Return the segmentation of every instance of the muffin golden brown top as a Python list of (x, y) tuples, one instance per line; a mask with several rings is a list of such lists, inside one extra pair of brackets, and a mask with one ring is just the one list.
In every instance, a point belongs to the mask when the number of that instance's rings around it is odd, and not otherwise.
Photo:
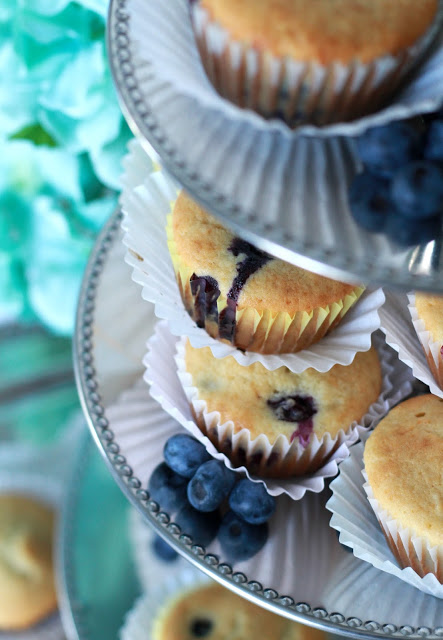
[[(278, 259), (273, 259), (249, 246), (255, 254), (251, 259), (260, 261), (260, 267), (249, 276), (240, 293), (237, 305), (238, 310), (251, 307), (260, 312), (268, 310), (293, 314), (299, 311), (309, 311), (318, 307), (325, 307), (356, 291), (357, 286), (322, 277)], [(244, 255), (241, 246), (239, 251), (229, 249), (235, 241), (242, 242), (186, 194), (182, 190), (174, 206), (172, 220), (172, 231), (174, 242), (174, 250), (178, 256), (181, 267), (185, 266), (199, 275), (209, 275), (217, 281), (221, 294), (220, 298), (225, 299), (238, 273), (237, 266)]]
[(256, 640), (260, 638), (272, 640), (323, 640), (327, 636), (324, 632), (293, 622), (255, 605), (217, 584), (211, 584), (184, 593), (170, 603), (154, 625), (153, 640), (196, 640), (201, 637), (207, 640)]
[(258, 362), (246, 367), (238, 364), (233, 357), (218, 359), (213, 356), (210, 348), (193, 348), (188, 341), (185, 353), (186, 369), (192, 376), (192, 383), (199, 391), (199, 398), (206, 401), (208, 412), (216, 411), (220, 413), (222, 423), (233, 420), (237, 432), (243, 428), (250, 430), (252, 440), (264, 433), (272, 445), (281, 433), (291, 441), (297, 438), (302, 445), (308, 444), (311, 434), (315, 433), (320, 439), (327, 432), (334, 438), (341, 429), (347, 430), (353, 421), (362, 418), (372, 403), (376, 401), (380, 393), (382, 381), (381, 369), (377, 351), (373, 348), (366, 352), (357, 353), (352, 364), (348, 366), (335, 365), (327, 373), (321, 373), (311, 368), (300, 374), (295, 374), (285, 367), (270, 371)]
[(418, 535), (426, 538), (432, 546), (443, 544), (443, 400), (435, 396), (428, 394), (410, 399), (398, 405), (378, 425), (366, 443), (364, 454), (364, 460), (369, 483), (378, 502), (403, 528), (410, 528)]
[(347, 63), (355, 59), (365, 63), (387, 54), (396, 54), (414, 44), (427, 30), (436, 16), (438, 0), (200, 0), (200, 4), (209, 11), (214, 21), (226, 28), (233, 38), (281, 57), (288, 56), (301, 61), (315, 61), (325, 64), (335, 61)]
[(52, 557), (52, 546), (54, 523), (54, 513), (49, 507), (25, 496), (5, 494), (0, 496), (0, 629), (7, 630), (25, 629), (35, 624), (55, 610), (57, 606)]
[(443, 346), (443, 296), (436, 296), (417, 292), (415, 295), (417, 313), (424, 323), (426, 330), (430, 332), (432, 342), (440, 342)]

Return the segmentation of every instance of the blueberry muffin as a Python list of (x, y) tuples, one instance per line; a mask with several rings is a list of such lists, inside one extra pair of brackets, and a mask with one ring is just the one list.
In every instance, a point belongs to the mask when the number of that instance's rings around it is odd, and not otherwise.
[(57, 606), (52, 555), (54, 523), (54, 513), (52, 509), (32, 498), (21, 495), (3, 494), (0, 498), (0, 573), (0, 630), (14, 631), (28, 628), (40, 621), (56, 610)]
[(326, 636), (324, 632), (299, 624), (270, 612), (236, 595), (220, 585), (214, 583), (186, 592), (169, 602), (154, 624), (153, 633), (153, 640), (193, 640), (204, 638), (208, 640), (255, 640), (259, 638), (277, 640), (325, 640)]
[(192, 408), (198, 425), (218, 449), (229, 457), (234, 466), (245, 465), (252, 473), (262, 477), (285, 477), (310, 473), (323, 466), (332, 454), (346, 439), (346, 433), (354, 421), (359, 421), (379, 397), (382, 386), (382, 374), (378, 354), (375, 348), (357, 354), (352, 364), (348, 366), (336, 365), (324, 374), (310, 368), (297, 375), (284, 366), (271, 372), (258, 362), (246, 367), (238, 364), (233, 357), (216, 359), (209, 348), (195, 349), (187, 340), (184, 353), (184, 367), (193, 384), (188, 390)]
[(266, 117), (280, 117), (293, 126), (304, 121), (322, 124), (355, 118), (380, 108), (392, 96), (411, 68), (421, 57), (437, 31), (438, 0), (335, 0), (204, 0), (198, 0), (191, 4), (191, 15), (202, 60), (209, 78), (219, 93), (240, 106), (254, 109)]
[(312, 273), (266, 254), (233, 234), (203, 209), (185, 193), (181, 192), (175, 204), (168, 226), (168, 243), (180, 292), (186, 308), (193, 319), (213, 337), (242, 349), (266, 354), (295, 352), (306, 348), (319, 340), (336, 326), (363, 292), (362, 287), (332, 280)]
[(364, 461), (368, 482), (366, 489), (373, 507), (392, 551), (402, 567), (411, 567), (422, 577), (431, 572), (443, 583), (443, 399), (428, 394), (409, 399), (396, 406), (379, 424), (368, 439), (364, 452)]
[[(443, 297), (423, 293), (415, 292), (415, 309), (418, 317), (423, 323), (425, 331), (429, 332), (429, 338), (421, 341), (425, 355), (432, 373), (439, 387), (443, 390)], [(421, 338), (425, 336), (418, 336)]]

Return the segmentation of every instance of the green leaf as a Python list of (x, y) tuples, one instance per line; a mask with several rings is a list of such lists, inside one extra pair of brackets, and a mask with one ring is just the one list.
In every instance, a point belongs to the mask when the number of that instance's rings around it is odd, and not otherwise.
[(36, 124), (27, 125), (17, 132), (10, 136), (10, 140), (16, 140), (21, 139), (28, 140), (32, 142), (38, 146), (42, 145), (52, 147), (56, 147), (57, 145), (56, 141), (52, 137), (40, 124), (36, 123)]

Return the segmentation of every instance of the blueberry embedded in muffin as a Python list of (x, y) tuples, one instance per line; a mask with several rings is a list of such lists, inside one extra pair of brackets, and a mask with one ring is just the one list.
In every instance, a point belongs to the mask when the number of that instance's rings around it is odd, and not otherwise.
[(229, 458), (234, 467), (246, 466), (251, 473), (263, 477), (289, 477), (313, 472), (322, 466), (339, 446), (345, 441), (353, 423), (363, 418), (372, 404), (378, 400), (382, 386), (381, 366), (376, 348), (356, 354), (352, 364), (347, 366), (336, 365), (327, 372), (321, 373), (311, 368), (297, 375), (284, 366), (270, 372), (260, 362), (244, 367), (232, 357), (216, 359), (209, 348), (193, 348), (188, 340), (178, 358), (179, 373), (199, 427), (209, 438), (217, 449)]
[(326, 636), (325, 632), (302, 625), (270, 612), (233, 593), (224, 587), (215, 583), (209, 583), (200, 587), (181, 591), (167, 603), (155, 621), (153, 631), (153, 640), (223, 640), (227, 638), (241, 638), (241, 640), (255, 640), (259, 638), (279, 640), (324, 640)]
[(265, 353), (290, 353), (299, 351), (318, 341), (338, 324), (363, 291), (362, 287), (332, 280), (312, 273), (273, 257), (233, 234), (182, 191), (174, 204), (173, 212), (168, 221), (168, 244), (180, 293), (186, 309), (198, 326), (205, 329), (210, 336), (243, 350)]

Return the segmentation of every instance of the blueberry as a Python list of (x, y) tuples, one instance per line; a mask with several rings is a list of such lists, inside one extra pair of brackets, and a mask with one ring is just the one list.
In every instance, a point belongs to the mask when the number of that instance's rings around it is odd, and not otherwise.
[(189, 501), (193, 507), (201, 511), (206, 512), (213, 511), (219, 507), (222, 502), (229, 494), (235, 482), (236, 474), (225, 466), (221, 461), (212, 459), (200, 466), (188, 484), (187, 495)]
[(366, 171), (357, 175), (351, 184), (349, 191), (349, 204), (352, 215), (357, 224), (366, 230), (371, 232), (382, 231), (386, 222), (387, 217), (394, 208), (390, 199), (389, 182), (381, 177), (373, 175)]
[(443, 120), (434, 120), (429, 127), (427, 135), (427, 140), (424, 151), (425, 158), (436, 161), (443, 162)]
[(358, 150), (360, 158), (370, 172), (384, 176), (389, 178), (400, 166), (419, 158), (422, 141), (422, 137), (418, 128), (408, 121), (397, 121), (389, 124), (369, 129), (356, 140)]
[(317, 413), (313, 398), (310, 396), (302, 396), (298, 394), (292, 395), (276, 395), (267, 400), (267, 404), (273, 411), (278, 420), (290, 422), (301, 422), (307, 420)]
[(156, 535), (152, 543), (152, 548), (155, 554), (160, 558), (166, 562), (171, 562), (175, 561), (178, 557), (178, 553), (164, 540), (160, 536)]
[(232, 511), (249, 523), (258, 525), (267, 521), (272, 515), (275, 510), (276, 502), (274, 497), (268, 494), (263, 484), (254, 482), (246, 478), (242, 478), (234, 487), (229, 496), (229, 505)]
[(159, 503), (162, 508), (173, 511), (181, 506), (186, 499), (186, 493), (188, 480), (176, 473), (163, 462), (154, 469), (149, 480), (148, 488), (151, 498)]
[(205, 327), (206, 317), (218, 323), (218, 312), (217, 301), (220, 295), (220, 291), (218, 283), (215, 279), (210, 276), (197, 276), (194, 272), (190, 278), (190, 284), (191, 292), (194, 297), (194, 318), (197, 325), (201, 328)]
[(267, 540), (268, 536), (268, 527), (267, 523), (255, 525), (246, 522), (232, 511), (228, 511), (223, 518), (219, 530), (218, 536), (221, 547), (229, 560), (234, 561), (246, 560), (254, 556), (263, 547)]
[(390, 239), (401, 247), (408, 247), (427, 243), (440, 237), (441, 233), (441, 217), (428, 218), (421, 220), (413, 220), (398, 215), (389, 217), (385, 228), (385, 232)]
[(404, 165), (395, 175), (391, 187), (391, 196), (399, 214), (409, 218), (418, 219), (429, 218), (443, 213), (443, 170), (433, 162), (427, 161), (422, 161)]
[(206, 450), (203, 444), (189, 434), (176, 434), (168, 439), (164, 447), (164, 456), (166, 464), (177, 473), (182, 476), (187, 478), (191, 478), (201, 464), (211, 459), (210, 455)]
[(192, 537), (194, 544), (199, 544), (205, 546), (209, 545), (213, 540), (217, 534), (220, 524), (220, 515), (218, 511), (203, 513), (193, 508), (187, 501), (177, 514), (174, 521), (181, 527), (182, 533)]
[(237, 273), (227, 294), (227, 305), (221, 312), (219, 318), (219, 331), (220, 337), (232, 341), (234, 337), (236, 322), (236, 312), (239, 296), (249, 277), (262, 268), (268, 262), (273, 259), (270, 255), (260, 250), (244, 240), (238, 237), (234, 237), (227, 250), (232, 253), (235, 257), (244, 256), (244, 258), (236, 264), (236, 271)]
[(198, 638), (202, 638), (206, 637), (212, 633), (214, 622), (208, 618), (200, 617), (192, 620), (189, 626), (189, 629), (192, 637)]

